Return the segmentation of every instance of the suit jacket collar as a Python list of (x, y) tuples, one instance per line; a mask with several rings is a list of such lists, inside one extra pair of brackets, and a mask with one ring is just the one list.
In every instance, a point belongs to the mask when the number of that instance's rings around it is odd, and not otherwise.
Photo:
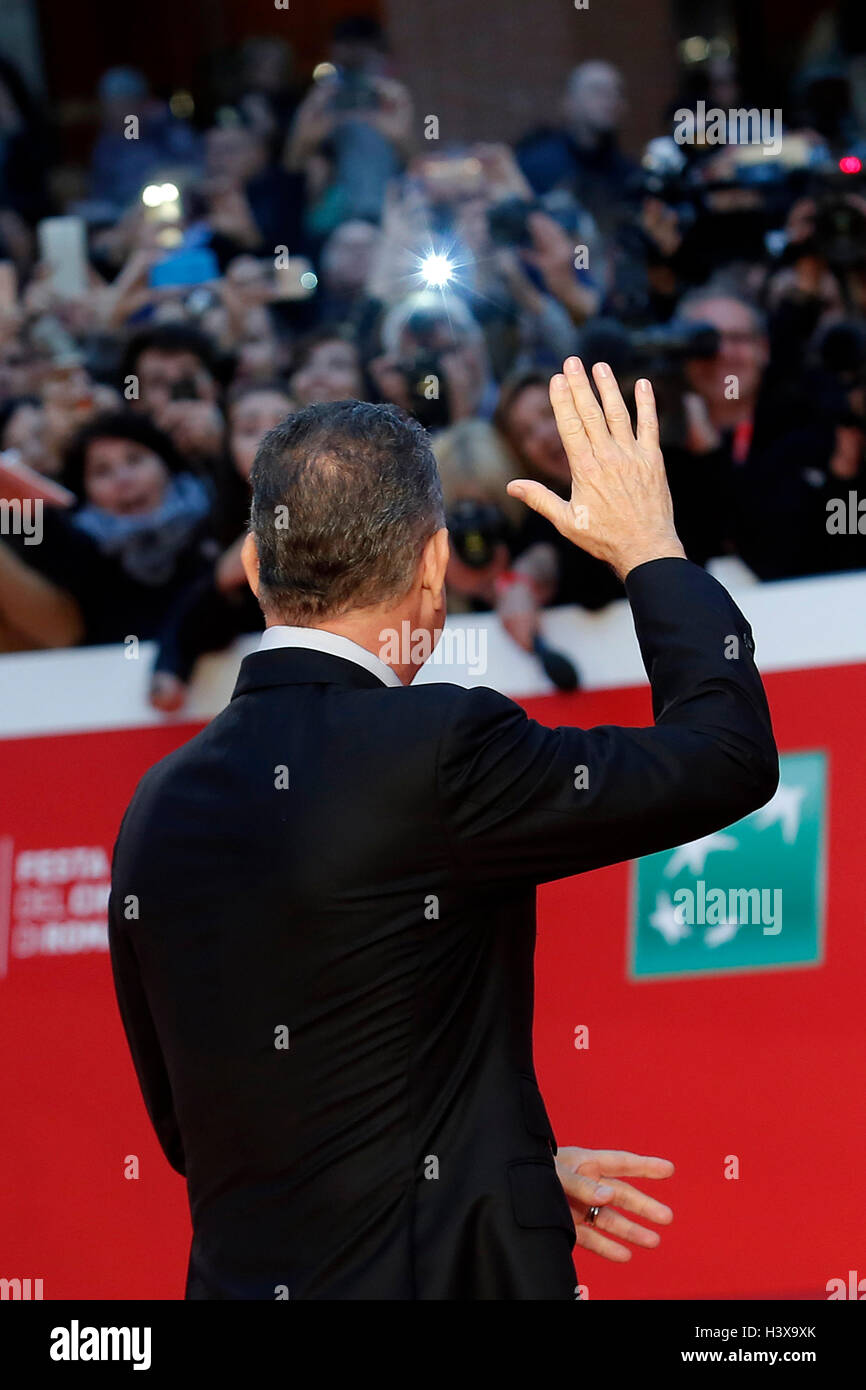
[(339, 684), (358, 688), (379, 689), (389, 688), (372, 672), (351, 660), (329, 653), (301, 647), (276, 647), (250, 653), (242, 661), (232, 699), (256, 689), (293, 684)]

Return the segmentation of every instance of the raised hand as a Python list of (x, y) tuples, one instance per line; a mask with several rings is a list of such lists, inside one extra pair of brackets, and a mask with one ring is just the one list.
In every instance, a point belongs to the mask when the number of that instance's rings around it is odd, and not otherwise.
[(637, 431), (633, 434), (628, 413), (610, 366), (597, 362), (592, 372), (601, 398), (600, 406), (580, 359), (571, 356), (550, 383), (550, 399), (571, 472), (572, 488), (568, 502), (540, 483), (523, 479), (510, 482), (507, 490), (550, 521), (562, 535), (614, 569), (622, 580), (636, 565), (659, 557), (686, 557), (674, 527), (672, 503), (661, 452), (654, 394), (649, 381), (641, 380), (636, 383)]

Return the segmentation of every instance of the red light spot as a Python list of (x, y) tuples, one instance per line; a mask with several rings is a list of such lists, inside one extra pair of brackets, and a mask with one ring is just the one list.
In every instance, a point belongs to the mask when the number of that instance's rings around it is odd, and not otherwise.
[(842, 172), (846, 174), (856, 174), (861, 172), (862, 168), (862, 163), (860, 158), (854, 155), (849, 155), (841, 158), (839, 162), (839, 167)]

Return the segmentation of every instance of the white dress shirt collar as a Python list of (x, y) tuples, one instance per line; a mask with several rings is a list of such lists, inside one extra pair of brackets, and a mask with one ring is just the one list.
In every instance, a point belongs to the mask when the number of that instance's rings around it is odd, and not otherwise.
[(299, 626), (275, 625), (267, 628), (262, 635), (259, 650), (267, 650), (283, 647), (298, 647), (326, 653), (351, 661), (367, 669), (387, 686), (397, 687), (403, 684), (394, 670), (373, 653), (345, 636), (322, 629)]

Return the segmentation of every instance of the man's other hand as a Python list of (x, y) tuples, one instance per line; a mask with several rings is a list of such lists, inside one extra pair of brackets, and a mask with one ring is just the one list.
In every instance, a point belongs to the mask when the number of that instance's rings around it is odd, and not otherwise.
[[(660, 1234), (629, 1218), (628, 1213), (657, 1225), (669, 1225), (673, 1219), (673, 1211), (668, 1207), (634, 1187), (623, 1178), (662, 1179), (674, 1175), (674, 1164), (669, 1160), (619, 1151), (567, 1147), (559, 1149), (555, 1159), (558, 1176), (569, 1203), (575, 1225), (577, 1245), (615, 1262), (628, 1262), (633, 1254), (621, 1241), (649, 1249), (655, 1248), (660, 1242)], [(593, 1226), (585, 1224), (588, 1211), (593, 1206), (601, 1208)]]

